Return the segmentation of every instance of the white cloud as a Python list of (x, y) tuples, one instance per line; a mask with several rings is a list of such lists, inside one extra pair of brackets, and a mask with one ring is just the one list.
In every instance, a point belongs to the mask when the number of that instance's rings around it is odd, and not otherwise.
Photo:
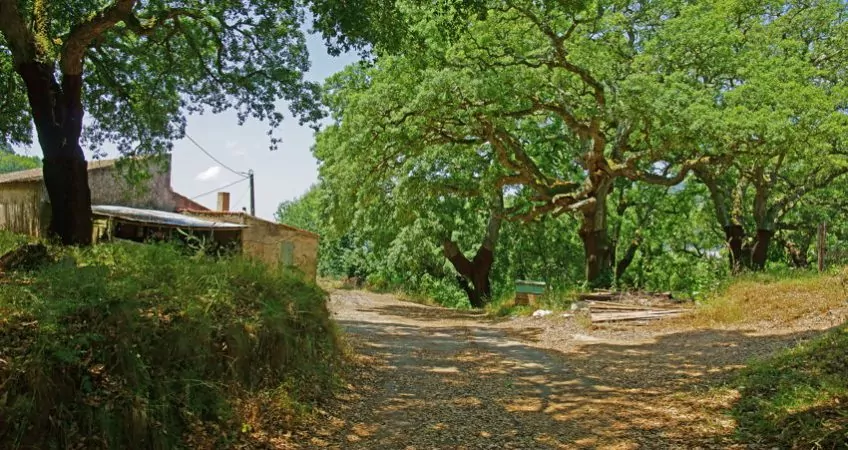
[(201, 181), (208, 181), (216, 179), (220, 175), (221, 171), (221, 166), (213, 166), (198, 174), (194, 179)]
[(238, 141), (232, 140), (227, 140), (225, 144), (225, 148), (230, 149), (234, 149), (239, 144)]

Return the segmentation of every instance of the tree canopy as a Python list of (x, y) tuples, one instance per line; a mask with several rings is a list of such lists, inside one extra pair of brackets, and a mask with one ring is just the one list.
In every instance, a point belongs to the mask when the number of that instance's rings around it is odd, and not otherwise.
[[(169, 151), (173, 141), (184, 136), (186, 114), (235, 110), (240, 121), (253, 117), (268, 122), (274, 145), (280, 139), (272, 132), (284, 117), (277, 104), (285, 99), (292, 115), (302, 122), (314, 121), (322, 116), (318, 103), (318, 86), (302, 78), (309, 65), (303, 29), (310, 25), (324, 37), (333, 52), (368, 46), (387, 47), (404, 35), (404, 27), (395, 14), (393, 1), (375, 0), (349, 4), (332, 0), (317, 0), (303, 3), (282, 0), (218, 1), (160, 1), (114, 0), (108, 1), (0, 0), (0, 86), (3, 109), (0, 113), (0, 142), (16, 144), (31, 142), (29, 119), (34, 123), (45, 158), (45, 179), (53, 210), (51, 230), (66, 243), (87, 243), (90, 239), (90, 202), (81, 144), (96, 149), (102, 142), (113, 142), (123, 154), (136, 155)], [(89, 114), (83, 130), (83, 113)]]
[[(441, 32), (439, 16), (424, 6), (407, 10), (412, 40), (405, 52), (381, 55), (373, 64), (354, 64), (327, 82), (325, 98), (334, 122), (319, 134), (315, 150), (336, 214), (349, 222), (388, 202), (400, 202), (405, 212), (419, 218), (438, 212), (444, 203), (480, 201), (498, 192), (506, 198), (502, 218), (518, 224), (571, 214), (580, 222), (577, 232), (583, 246), (587, 280), (593, 285), (608, 285), (623, 276), (638, 250), (650, 251), (647, 237), (664, 240), (659, 247), (665, 252), (715, 254), (701, 244), (726, 245), (732, 266), (762, 267), (769, 255), (769, 243), (782, 220), (810, 194), (839, 180), (848, 170), (844, 141), (848, 125), (845, 71), (846, 7), (838, 0), (809, 3), (786, 1), (633, 2), (601, 1), (573, 3), (514, 1), (495, 2), (456, 36)], [(717, 223), (700, 229), (724, 234), (721, 239), (699, 237), (691, 232), (676, 236), (651, 232), (661, 224), (659, 203), (689, 201), (677, 209)]]

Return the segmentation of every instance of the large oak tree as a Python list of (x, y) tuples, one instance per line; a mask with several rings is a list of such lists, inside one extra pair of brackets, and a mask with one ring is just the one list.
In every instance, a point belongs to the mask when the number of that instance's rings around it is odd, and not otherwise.
[(420, 160), (449, 144), (457, 160), (481, 154), (496, 164), (488, 173), (496, 185), (509, 191), (521, 191), (504, 213), (512, 219), (531, 220), (539, 216), (574, 213), (582, 219), (581, 233), (586, 257), (586, 277), (591, 283), (605, 284), (612, 281), (612, 251), (607, 234), (608, 197), (619, 177), (668, 185), (679, 184), (694, 165), (711, 161), (709, 152), (694, 144), (685, 127), (676, 127), (663, 102), (675, 101), (675, 93), (643, 70), (641, 61), (644, 43), (655, 34), (655, 23), (665, 10), (611, 2), (567, 5), (557, 2), (529, 2), (517, 0), (499, 3), (476, 21), (457, 39), (446, 39), (440, 32), (439, 19), (423, 12), (413, 28), (421, 37), (414, 53), (382, 58), (363, 75), (331, 89), (340, 100), (333, 103), (338, 124), (334, 143), (373, 169), (395, 161)]
[(365, 43), (388, 44), (399, 41), (403, 29), (391, 1), (366, 0), (352, 4), (335, 0), (316, 0), (303, 3), (287, 0), (0, 0), (0, 142), (25, 143), (31, 139), (29, 121), (34, 125), (44, 157), (44, 177), (52, 209), (51, 232), (67, 244), (85, 244), (91, 241), (91, 211), (83, 144), (96, 146), (105, 141), (113, 141), (124, 154), (136, 155), (168, 151), (173, 140), (183, 137), (186, 113), (235, 109), (240, 120), (252, 117), (268, 121), (272, 128), (284, 118), (276, 105), (283, 99), (289, 103), (291, 112), (305, 121), (318, 118), (315, 85), (304, 81), (303, 74), (309, 66), (303, 31), (309, 16), (336, 53)]
[[(845, 112), (848, 105), (844, 49), (848, 41), (848, 19), (844, 2), (836, 0), (814, 2), (770, 1), (748, 3), (717, 1), (688, 5), (675, 17), (667, 21), (652, 52), (654, 68), (686, 88), (681, 90), (701, 93), (697, 108), (680, 108), (679, 115), (688, 117), (699, 129), (698, 144), (727, 156), (721, 164), (697, 166), (695, 172), (710, 192), (717, 221), (724, 230), (731, 265), (735, 271), (744, 268), (762, 269), (765, 265), (771, 241), (783, 218), (813, 192), (825, 188), (848, 172), (848, 116)], [(702, 101), (707, 92), (712, 105)]]

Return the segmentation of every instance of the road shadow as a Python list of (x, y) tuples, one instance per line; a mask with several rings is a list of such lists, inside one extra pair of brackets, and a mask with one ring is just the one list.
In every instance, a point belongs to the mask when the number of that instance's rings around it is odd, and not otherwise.
[[(763, 356), (817, 334), (812, 332), (777, 336), (755, 336), (736, 331), (706, 330), (688, 331), (661, 336), (652, 342), (629, 345), (589, 343), (567, 352), (540, 349), (505, 335), (501, 330), (478, 326), (436, 327), (394, 323), (339, 322), (353, 338), (357, 351), (365, 357), (368, 365), (338, 402), (332, 406), (333, 416), (319, 437), (312, 436), (307, 448), (378, 449), (638, 449), (749, 448), (734, 441), (735, 422), (725, 412), (737, 394), (723, 384), (752, 356)], [(413, 318), (405, 307), (387, 306), (374, 309)]]
[(467, 320), (488, 323), (492, 323), (495, 321), (490, 319), (484, 311), (478, 310), (459, 310), (408, 303), (409, 304), (398, 304), (378, 306), (369, 308), (361, 308), (360, 311), (376, 313), (382, 316), (396, 317), (401, 318), (432, 322), (450, 320)]

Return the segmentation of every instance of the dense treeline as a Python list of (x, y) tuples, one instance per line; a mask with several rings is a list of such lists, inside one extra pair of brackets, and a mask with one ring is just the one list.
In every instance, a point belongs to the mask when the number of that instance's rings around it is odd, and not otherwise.
[(0, 143), (0, 174), (37, 168), (41, 167), (41, 160), (36, 157), (19, 155), (14, 153), (11, 149), (6, 148)]
[(319, 133), (314, 151), (321, 164), (321, 185), (281, 212), (281, 219), (298, 224), (292, 213), (300, 202), (313, 204), (305, 209), (322, 214), (309, 225), (338, 239), (324, 244), (325, 273), (371, 277), (374, 282), (427, 291), (462, 288), (473, 305), (479, 306), (515, 277), (543, 279), (557, 285), (609, 286), (615, 284), (692, 292), (726, 273), (763, 269), (771, 262), (806, 267), (817, 223), (841, 211), (848, 163), (848, 127), (846, 78), (848, 35), (846, 4), (840, 0), (807, 2), (715, 0), (705, 2), (659, 1), (655, 2), (601, 1), (571, 3), (512, 0), (493, 3), (461, 32), (442, 33), (441, 15), (417, 5), (404, 9), (411, 30), (400, 52), (380, 54), (373, 63), (354, 64), (327, 80), (323, 97), (334, 121)]

